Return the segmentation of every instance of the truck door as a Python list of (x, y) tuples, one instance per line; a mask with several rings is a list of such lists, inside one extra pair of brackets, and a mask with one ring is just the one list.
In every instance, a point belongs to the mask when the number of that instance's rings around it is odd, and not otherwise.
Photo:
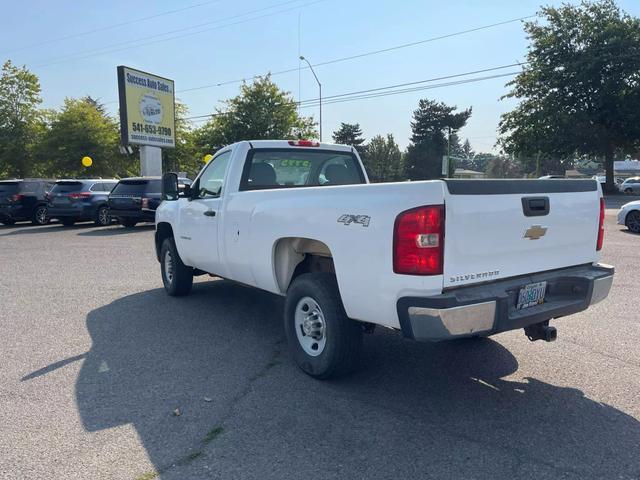
[(191, 266), (213, 274), (220, 273), (221, 263), (218, 242), (218, 231), (220, 219), (221, 196), (223, 192), (224, 180), (231, 155), (231, 149), (219, 154), (212, 159), (192, 186), (194, 190), (192, 200), (188, 201), (181, 210), (180, 221), (180, 241), (185, 247), (184, 262)]

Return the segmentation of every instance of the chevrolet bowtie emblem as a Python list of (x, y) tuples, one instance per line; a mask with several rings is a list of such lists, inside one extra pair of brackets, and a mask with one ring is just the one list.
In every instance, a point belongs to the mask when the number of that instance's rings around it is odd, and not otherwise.
[(547, 227), (544, 227), (540, 225), (534, 225), (525, 231), (523, 238), (527, 238), (532, 240), (536, 240), (539, 239), (546, 234), (547, 230)]

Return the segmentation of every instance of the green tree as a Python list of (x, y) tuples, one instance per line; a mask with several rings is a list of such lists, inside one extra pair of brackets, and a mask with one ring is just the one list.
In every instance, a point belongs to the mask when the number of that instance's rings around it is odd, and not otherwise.
[(187, 172), (193, 179), (202, 166), (202, 155), (198, 157), (195, 134), (192, 123), (187, 118), (189, 111), (187, 106), (183, 102), (176, 101), (175, 108), (175, 136), (176, 146), (172, 149), (163, 149), (163, 171), (180, 171)]
[(473, 157), (470, 163), (470, 169), (479, 172), (485, 172), (490, 161), (498, 157), (491, 153), (476, 153)]
[(374, 182), (384, 182), (397, 181), (403, 179), (403, 163), (402, 154), (392, 134), (388, 134), (386, 138), (380, 135), (373, 137), (366, 147), (366, 155), (364, 163), (370, 180)]
[(442, 157), (447, 153), (448, 138), (449, 132), (455, 133), (464, 126), (471, 115), (471, 108), (458, 112), (456, 106), (449, 106), (443, 103), (426, 99), (422, 99), (413, 114), (411, 142), (407, 150), (405, 167), (408, 178), (414, 180), (439, 178), (441, 174)]
[[(100, 176), (104, 177), (132, 175), (138, 173), (138, 162), (119, 153), (119, 139), (118, 122), (106, 114), (104, 108), (92, 98), (85, 97), (80, 99), (66, 98), (62, 109), (53, 116), (50, 127), (42, 140), (39, 150), (39, 162), (46, 174), (56, 176)], [(93, 166), (86, 168), (81, 165), (81, 158), (87, 155), (93, 159)]]
[(468, 139), (467, 138), (461, 148), (461, 155), (465, 158), (470, 160), (474, 157), (475, 153)]
[(332, 137), (335, 143), (353, 146), (360, 154), (364, 153), (366, 149), (364, 144), (366, 139), (362, 135), (362, 131), (359, 124), (341, 123), (340, 127), (333, 133)]
[(298, 116), (297, 105), (289, 93), (279, 89), (277, 85), (271, 81), (270, 75), (255, 80), (252, 84), (243, 84), (240, 88), (240, 94), (235, 97), (224, 102), (225, 106), (223, 110), (218, 109), (214, 115), (213, 119), (196, 131), (196, 139), (199, 154), (212, 153), (223, 146), (239, 141), (245, 140), (303, 138), (317, 138), (314, 119), (307, 117)]
[(488, 178), (518, 178), (522, 176), (522, 171), (519, 164), (508, 157), (501, 156), (499, 157), (494, 157), (488, 162), (485, 173)]
[[(525, 22), (525, 30), (530, 40), (527, 62), (522, 71), (509, 85), (513, 88), (506, 97), (521, 100), (516, 108), (502, 117), (499, 128), (502, 144), (506, 151), (534, 159), (554, 158), (569, 159), (581, 155), (605, 158), (606, 190), (614, 190), (613, 161), (616, 150), (629, 152), (640, 143), (640, 123), (637, 118), (640, 107), (640, 20), (623, 13), (612, 0), (583, 1), (579, 6), (565, 4), (559, 7), (544, 7), (541, 12), (544, 22)], [(544, 165), (538, 165), (541, 171), (555, 170)]]
[(19, 68), (13, 65), (11, 61), (5, 61), (0, 78), (0, 174), (10, 176), (25, 177), (31, 175), (34, 171), (34, 149), (45, 127), (42, 112), (37, 108), (41, 102), (39, 81), (37, 76), (24, 67)]

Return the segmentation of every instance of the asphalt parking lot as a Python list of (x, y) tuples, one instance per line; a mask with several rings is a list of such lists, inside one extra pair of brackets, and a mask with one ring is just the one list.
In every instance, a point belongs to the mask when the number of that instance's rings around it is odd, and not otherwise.
[(640, 238), (615, 225), (615, 209), (607, 210), (604, 262), (616, 265), (617, 272), (610, 298), (586, 312), (551, 323), (559, 328), (556, 343), (529, 342), (520, 330), (484, 340), (437, 344), (417, 344), (383, 328), (366, 337), (363, 370), (339, 381), (318, 382), (297, 370), (287, 353), (282, 326), (280, 298), (225, 281), (199, 277), (191, 296), (173, 299), (164, 294), (153, 248), (153, 228), (94, 227), (90, 225), (33, 227), (27, 224), (0, 228), (0, 479), (222, 479), (431, 478), (640, 479)]

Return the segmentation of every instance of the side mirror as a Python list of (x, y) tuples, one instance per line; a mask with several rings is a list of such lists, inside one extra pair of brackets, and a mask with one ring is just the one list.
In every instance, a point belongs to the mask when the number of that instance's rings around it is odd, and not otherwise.
[(178, 174), (171, 172), (164, 174), (162, 178), (162, 197), (161, 197), (163, 201), (171, 201), (178, 200), (179, 193), (178, 180)]

